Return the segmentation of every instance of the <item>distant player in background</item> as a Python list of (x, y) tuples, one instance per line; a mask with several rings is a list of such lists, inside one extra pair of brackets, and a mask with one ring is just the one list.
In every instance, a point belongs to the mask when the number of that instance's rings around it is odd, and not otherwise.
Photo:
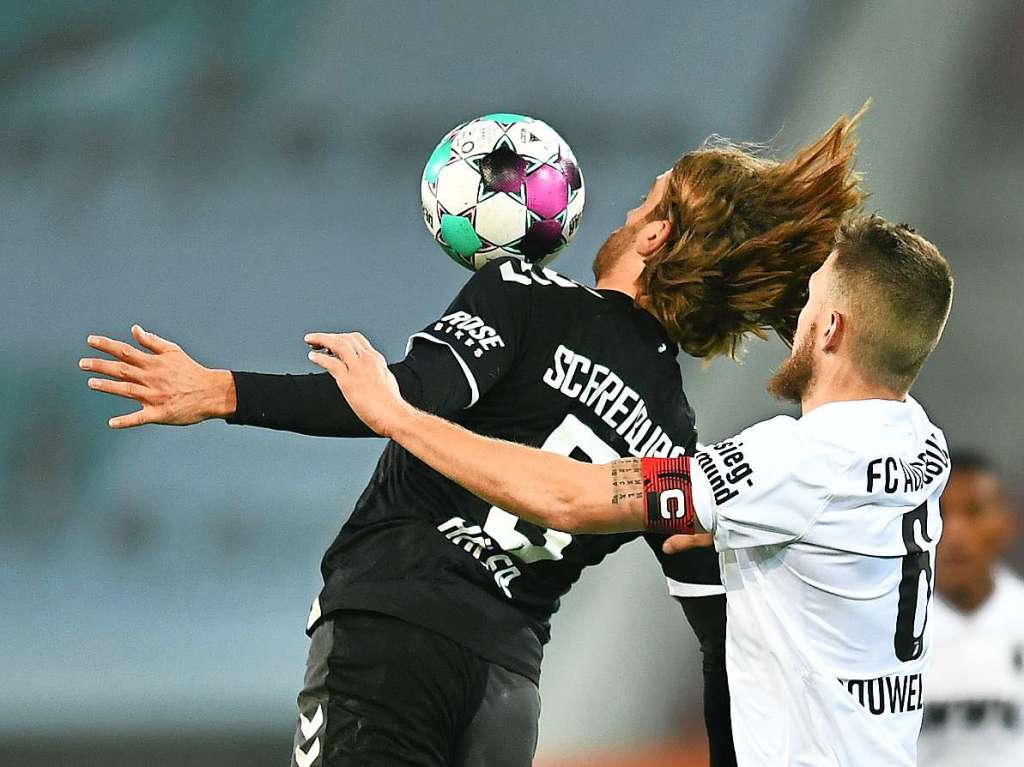
[(929, 619), (934, 638), (933, 656), (927, 677), (928, 693), (920, 742), (920, 763), (929, 767), (979, 767), (983, 765), (1024, 765), (1024, 580), (999, 561), (1015, 539), (1016, 519), (1000, 477), (988, 459), (979, 453), (953, 453), (951, 477), (942, 496), (943, 536), (938, 548), (936, 579), (937, 593)]
[[(690, 152), (654, 181), (643, 201), (608, 238), (594, 258), (595, 289), (510, 258), (489, 263), (473, 276), (446, 311), (411, 338), (407, 357), (390, 368), (404, 396), (425, 410), (450, 417), (474, 431), (601, 463), (620, 456), (693, 454), (696, 444), (695, 417), (686, 399), (676, 358), (679, 349), (702, 359), (733, 354), (745, 336), (773, 330), (790, 341), (810, 275), (827, 256), (840, 223), (863, 199), (853, 167), (855, 118), (843, 117), (815, 142), (781, 162), (759, 158), (740, 148), (718, 144)], [(445, 479), (396, 443), (389, 443), (367, 488), (322, 562), (324, 587), (307, 621), (311, 645), (292, 758), (297, 767), (395, 765), (523, 767), (531, 763), (537, 735), (540, 666), (551, 616), (582, 571), (638, 535), (578, 536), (521, 521)], [(140, 401), (143, 409), (111, 420), (119, 428), (150, 423), (189, 424), (217, 416), (239, 423), (331, 436), (371, 436), (327, 376), (271, 376), (210, 370), (195, 363), (175, 344), (134, 327), (134, 339), (153, 354), (112, 339), (90, 336), (89, 344), (117, 359), (82, 359), (81, 368), (117, 379), (91, 378), (91, 388)], [(717, 559), (708, 548), (666, 559), (657, 536), (650, 540), (699, 640), (705, 661), (705, 710), (713, 763), (724, 766), (734, 762), (724, 661), (725, 606)]]

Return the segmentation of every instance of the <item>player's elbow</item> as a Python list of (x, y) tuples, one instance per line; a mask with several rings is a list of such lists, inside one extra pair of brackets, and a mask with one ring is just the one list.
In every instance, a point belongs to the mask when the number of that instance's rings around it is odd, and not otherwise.
[(573, 522), (574, 518), (574, 506), (569, 495), (556, 489), (548, 490), (539, 489), (527, 498), (519, 496), (515, 502), (509, 503), (506, 507), (510, 512), (526, 521), (545, 528), (571, 533), (576, 532)]
[(564, 493), (559, 493), (549, 501), (543, 513), (545, 520), (544, 526), (554, 530), (574, 534), (582, 532), (580, 528), (581, 521), (577, 515), (578, 510), (572, 499)]
[(549, 529), (574, 534), (600, 531), (600, 520), (595, 518), (594, 512), (599, 506), (598, 498), (602, 484), (602, 468), (572, 461), (568, 465), (556, 463), (537, 473), (527, 482), (519, 481), (515, 487), (506, 487), (502, 499), (506, 509), (527, 521)]
[(520, 518), (542, 527), (568, 533), (579, 532), (578, 504), (574, 493), (563, 485), (549, 484), (544, 486), (537, 484), (528, 495), (516, 494), (514, 501), (506, 505), (507, 509)]

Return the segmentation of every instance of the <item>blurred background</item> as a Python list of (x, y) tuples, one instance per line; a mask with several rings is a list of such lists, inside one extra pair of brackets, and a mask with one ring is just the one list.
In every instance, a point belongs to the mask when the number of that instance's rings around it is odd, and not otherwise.
[[(914, 390), (953, 445), (981, 447), (994, 457), (1017, 499), (1024, 488), (1020, 259), (1024, 165), (1024, 6), (1016, 0), (757, 1), (711, 4), (693, 1), (346, 2), (243, 0), (0, 0), (0, 403), (0, 764), (281, 765), (287, 760), (306, 652), (305, 613), (319, 586), (318, 561), (362, 488), (383, 444), (298, 437), (212, 423), (184, 430), (153, 428), (114, 434), (104, 423), (125, 404), (89, 391), (76, 366), (90, 331), (125, 338), (133, 321), (177, 341), (206, 365), (273, 372), (308, 371), (302, 334), (310, 330), (361, 330), (393, 358), (401, 355), (407, 336), (436, 315), (468, 277), (429, 241), (419, 213), (419, 172), (437, 140), (458, 121), (493, 111), (523, 112), (551, 123), (573, 147), (586, 175), (588, 202), (580, 234), (555, 267), (586, 280), (592, 255), (656, 175), (711, 133), (792, 149), (873, 96), (861, 133), (860, 167), (873, 194), (869, 205), (889, 218), (910, 221), (946, 253), (958, 278), (957, 296), (945, 339)], [(644, 544), (628, 547), (585, 576), (556, 617), (544, 672), (539, 764), (700, 764), (703, 745), (697, 647)], [(779, 410), (762, 385), (786, 350), (776, 341), (751, 345), (742, 365), (680, 360), (703, 440), (723, 437)], [(657, 638), (637, 657), (636, 634)]]

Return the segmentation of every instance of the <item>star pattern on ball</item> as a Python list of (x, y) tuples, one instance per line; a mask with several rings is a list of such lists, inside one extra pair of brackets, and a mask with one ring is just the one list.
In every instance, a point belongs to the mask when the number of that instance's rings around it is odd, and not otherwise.
[(425, 223), (440, 247), (460, 264), (477, 269), (489, 260), (510, 255), (533, 264), (545, 265), (573, 238), (578, 228), (584, 201), (584, 180), (571, 150), (549, 126), (532, 118), (510, 113), (498, 113), (473, 120), (446, 134), (430, 156), (420, 184)]

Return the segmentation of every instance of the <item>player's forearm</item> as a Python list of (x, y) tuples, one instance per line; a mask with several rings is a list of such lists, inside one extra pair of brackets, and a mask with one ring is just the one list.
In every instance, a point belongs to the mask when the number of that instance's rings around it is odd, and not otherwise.
[[(280, 375), (234, 372), (234, 378), (238, 393), (237, 410), (227, 421), (232, 424), (247, 425), (314, 436), (351, 438), (376, 436), (354, 412), (330, 374)], [(456, 412), (469, 404), (471, 394), (465, 377), (454, 356), (444, 347), (432, 344), (414, 345), (405, 359), (389, 366), (397, 381), (403, 398), (414, 406), (427, 412), (444, 415)]]
[(236, 372), (232, 373), (237, 390), (237, 409), (227, 419), (231, 424), (252, 426), (313, 436), (338, 437), (365, 437), (374, 436), (372, 431), (363, 424), (347, 404), (330, 374), (298, 375)]
[[(389, 432), (389, 436), (431, 467), (485, 500), (525, 520), (541, 526), (571, 533), (611, 533), (643, 529), (644, 520), (639, 490), (629, 497), (613, 484), (613, 471), (625, 471), (624, 463), (597, 465), (577, 461), (533, 448), (481, 436), (440, 418), (410, 408)], [(641, 483), (638, 460), (635, 467), (635, 483)]]

